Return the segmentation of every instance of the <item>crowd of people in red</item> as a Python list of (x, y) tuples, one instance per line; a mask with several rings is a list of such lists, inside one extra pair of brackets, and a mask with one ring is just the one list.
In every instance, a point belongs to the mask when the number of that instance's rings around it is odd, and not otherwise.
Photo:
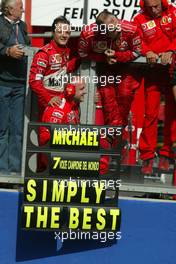
[[(176, 110), (171, 78), (169, 74), (169, 70), (174, 63), (172, 62), (176, 48), (176, 9), (173, 4), (169, 4), (166, 0), (142, 0), (140, 3), (141, 9), (131, 22), (118, 19), (111, 13), (106, 10), (102, 12), (97, 16), (96, 21), (82, 30), (79, 41), (78, 50), (78, 57), (73, 60), (69, 61), (69, 52), (66, 46), (70, 35), (70, 26), (69, 21), (62, 17), (57, 18), (54, 22), (52, 28), (53, 36), (53, 40), (36, 54), (31, 68), (30, 79), (30, 85), (33, 91), (38, 95), (41, 113), (47, 107), (44, 113), (46, 117), (46, 110), (51, 116), (51, 111), (48, 106), (52, 107), (52, 116), (60, 116), (54, 122), (62, 122), (65, 115), (70, 115), (70, 110), (63, 107), (63, 99), (71, 105), (75, 105), (76, 98), (77, 84), (71, 84), (62, 85), (61, 80), (64, 74), (74, 71), (77, 66), (84, 60), (94, 61), (97, 62), (97, 75), (112, 76), (121, 75), (121, 83), (113, 83), (108, 81), (104, 84), (99, 83), (97, 90), (103, 109), (104, 121), (106, 125), (121, 125), (125, 127), (128, 122), (128, 117), (135, 93), (139, 88), (143, 78), (145, 93), (145, 118), (139, 143), (140, 157), (143, 161), (142, 168), (142, 174), (152, 174), (153, 163), (157, 150), (157, 133), (158, 117), (161, 93), (165, 94), (165, 110), (164, 143), (159, 152), (160, 158), (159, 165), (159, 169), (164, 170), (169, 170), (170, 165), (174, 160), (174, 153), (172, 148), (176, 133), (173, 129), (176, 118)], [(129, 63), (140, 56), (145, 56), (147, 65), (142, 70)], [(82, 93), (85, 93), (85, 84), (82, 82), (81, 89)], [(70, 86), (71, 96), (68, 96), (67, 91), (68, 85)], [(73, 120), (64, 120), (68, 123), (75, 123), (74, 117)], [(56, 79), (60, 85), (56, 87)], [(71, 107), (72, 111), (77, 115), (75, 110)], [(55, 79), (53, 83), (51, 77)]]
[[(152, 174), (154, 160), (157, 150), (157, 140), (158, 118), (161, 94), (163, 93), (165, 97), (165, 105), (164, 140), (163, 145), (159, 152), (160, 160), (158, 165), (160, 170), (169, 170), (171, 164), (174, 163), (175, 155), (173, 149), (174, 140), (176, 139), (176, 131), (173, 129), (176, 122), (176, 80), (175, 68), (176, 36), (176, 7), (165, 0), (141, 0), (140, 3), (141, 10), (133, 17), (133, 21), (120, 20), (107, 10), (102, 11), (97, 17), (95, 22), (85, 27), (81, 32), (78, 45), (78, 55), (74, 58), (70, 59), (70, 50), (67, 46), (71, 33), (71, 26), (69, 21), (63, 16), (58, 17), (53, 21), (52, 28), (52, 39), (50, 43), (39, 49), (34, 57), (30, 71), (29, 82), (30, 87), (37, 96), (39, 108), (39, 121), (46, 122), (78, 124), (80, 119), (79, 105), (84, 99), (84, 95), (86, 92), (86, 85), (82, 78), (75, 77), (75, 81), (69, 82), (69, 74), (75, 71), (84, 60), (95, 61), (97, 66), (97, 75), (109, 77), (121, 76), (121, 82), (111, 81), (106, 77), (106, 83), (101, 84), (100, 82), (97, 88), (97, 96), (101, 101), (105, 125), (119, 125), (125, 127), (128, 123), (128, 117), (135, 95), (143, 80), (144, 85), (145, 101), (145, 116), (139, 143), (140, 157), (143, 162), (141, 170), (143, 174)], [(1, 57), (6, 56), (12, 60), (14, 47), (9, 40), (9, 42), (5, 50), (0, 46)], [(12, 19), (16, 23), (21, 23), (22, 6), (20, 6), (21, 13), (14, 20), (9, 8), (8, 13), (4, 11), (2, 15), (6, 20)], [(140, 67), (140, 64), (135, 64), (129, 63), (143, 55), (146, 59), (145, 67)], [(40, 130), (39, 143), (44, 144), (48, 135), (47, 130)], [(4, 134), (4, 130), (0, 129), (0, 146), (2, 143)], [(116, 144), (115, 135), (111, 142), (112, 145)], [(4, 155), (2, 147), (0, 153), (0, 157)], [(0, 72), (0, 86), (3, 78)], [(18, 2), (22, 2), (15, 0), (14, 10)], [(21, 60), (20, 55), (14, 59)], [(20, 35), (23, 42), (25, 38)], [(0, 98), (5, 96), (1, 93)], [(2, 119), (0, 112), (0, 120)]]

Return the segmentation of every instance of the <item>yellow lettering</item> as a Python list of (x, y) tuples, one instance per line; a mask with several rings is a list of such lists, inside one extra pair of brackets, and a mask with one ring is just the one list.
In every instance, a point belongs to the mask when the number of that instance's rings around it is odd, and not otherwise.
[(29, 202), (33, 202), (36, 198), (36, 190), (33, 188), (36, 187), (36, 181), (34, 179), (30, 179), (27, 184), (27, 189), (28, 193), (29, 193), (31, 194), (27, 194), (26, 197)]
[(25, 227), (28, 228), (30, 227), (31, 218), (31, 214), (34, 213), (34, 206), (24, 206), (24, 213), (26, 213), (27, 214), (26, 219), (26, 223)]
[(58, 224), (59, 219), (60, 207), (52, 207), (51, 210), (51, 226), (49, 227), (54, 228), (59, 228), (60, 226), (59, 222)]
[(88, 137), (87, 146), (92, 146), (93, 142), (93, 136), (94, 132), (88, 132)]
[[(47, 227), (47, 223), (48, 211), (48, 207), (38, 207), (37, 216), (37, 222), (36, 227), (39, 228), (40, 228), (42, 223), (43, 223), (43, 226), (41, 227), (45, 228)], [(43, 208), (43, 212), (42, 214), (42, 210)]]
[(83, 220), (83, 224), (82, 228), (85, 229), (91, 229), (91, 223), (90, 225), (91, 219), (90, 213), (91, 215), (92, 213), (92, 208), (84, 208)]
[(57, 180), (54, 180), (53, 183), (52, 198), (52, 202), (63, 202), (64, 200), (64, 195), (65, 185), (63, 179), (59, 184)]
[(98, 146), (99, 144), (99, 142), (97, 140), (97, 133), (94, 132), (93, 137), (93, 146)]
[(88, 170), (92, 170), (97, 171), (99, 170), (99, 162), (93, 162), (89, 161), (88, 164)]
[(86, 134), (84, 131), (81, 135), (80, 143), (80, 147), (82, 145), (86, 146), (87, 144)]
[(87, 170), (87, 161), (83, 161), (83, 170)]
[(67, 198), (67, 202), (70, 202), (71, 201), (71, 197), (74, 197), (77, 193), (78, 189), (77, 185), (75, 181), (69, 181), (68, 184)]
[(94, 185), (96, 193), (96, 203), (100, 203), (101, 196), (102, 192), (105, 187), (105, 186), (103, 182), (100, 182), (100, 184), (97, 182), (95, 182)]
[(61, 134), (62, 136), (62, 144), (65, 145), (66, 144), (66, 140), (67, 132), (65, 130), (61, 132), (63, 133)]
[(85, 132), (80, 133), (80, 131), (59, 131), (56, 129), (54, 129), (52, 144), (55, 145), (65, 145), (65, 144), (69, 145), (92, 146), (98, 146), (97, 135), (97, 133), (96, 132), (88, 131), (87, 133)]
[(71, 169), (71, 161), (69, 159), (68, 164), (68, 169)]
[(82, 190), (81, 199), (81, 203), (89, 203), (89, 198), (85, 197), (86, 191), (86, 181), (82, 181), (81, 184)]
[(115, 209), (110, 209), (110, 215), (112, 215), (112, 230), (116, 230), (117, 218), (120, 214), (120, 210), (117, 208)]
[(68, 169), (73, 170), (82, 170), (82, 161), (73, 161), (69, 160), (68, 163)]
[(60, 165), (60, 169), (67, 169), (67, 160), (61, 160)]
[(79, 212), (78, 208), (70, 208), (70, 214), (69, 223), (69, 227), (70, 229), (74, 229), (78, 228), (79, 224)]
[(68, 131), (67, 134), (67, 138), (66, 139), (67, 145), (72, 145), (72, 135), (73, 137), (72, 131)]
[(43, 189), (42, 202), (46, 202), (47, 196), (47, 180), (43, 180)]
[(79, 145), (80, 136), (80, 132), (79, 131), (75, 132), (77, 131), (74, 131), (72, 137), (72, 145)]
[(61, 157), (53, 157), (53, 161), (55, 161), (55, 163), (53, 167), (53, 169), (56, 169), (58, 166), (61, 159)]
[(55, 145), (61, 144), (62, 140), (62, 136), (61, 131), (59, 131), (56, 129), (54, 129), (53, 138), (52, 144), (54, 145), (57, 144)]
[(99, 210), (98, 208), (97, 215), (97, 220), (101, 223), (97, 223), (96, 226), (97, 230), (103, 230), (104, 229), (106, 225), (106, 221), (104, 217), (105, 215), (106, 217), (106, 212), (104, 208), (100, 208)]

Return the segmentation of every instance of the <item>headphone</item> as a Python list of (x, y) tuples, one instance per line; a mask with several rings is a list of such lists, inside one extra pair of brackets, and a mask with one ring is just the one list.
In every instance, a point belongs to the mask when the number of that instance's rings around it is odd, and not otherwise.
[[(168, 5), (168, 0), (161, 0), (162, 6), (167, 9), (169, 4)], [(144, 9), (145, 5), (144, 0), (140, 0), (140, 5), (141, 9)]]

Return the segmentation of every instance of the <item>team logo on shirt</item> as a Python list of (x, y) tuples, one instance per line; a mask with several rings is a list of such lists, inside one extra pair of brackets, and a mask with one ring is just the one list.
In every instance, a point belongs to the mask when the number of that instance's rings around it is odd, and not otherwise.
[(133, 45), (137, 45), (141, 43), (141, 41), (140, 37), (136, 36), (138, 37), (133, 38), (133, 39), (132, 42), (133, 40)]
[(88, 42), (83, 39), (80, 40), (80, 45), (84, 47), (86, 47), (88, 43), (86, 43)]
[(60, 69), (63, 62), (63, 60), (62, 55), (58, 54), (53, 54), (55, 55), (50, 55), (49, 59), (49, 63), (51, 66), (51, 70), (58, 70)]
[(55, 64), (61, 64), (62, 63), (62, 59), (61, 55), (57, 54), (53, 54), (55, 55), (50, 55), (49, 59), (49, 63), (50, 65)]
[(167, 16), (163, 16), (165, 17), (162, 17), (161, 22), (162, 25), (165, 25), (172, 22), (172, 18)]
[(128, 47), (128, 43), (126, 41), (122, 41), (121, 45), (119, 46), (119, 50), (121, 50), (122, 51), (127, 49)]
[(36, 80), (42, 80), (43, 79), (43, 75), (41, 74), (36, 74), (35, 79)]
[(37, 63), (37, 65), (42, 66), (40, 67), (46, 68), (47, 66), (47, 61), (41, 58), (38, 58)]
[(155, 28), (153, 27), (156, 27), (155, 21), (153, 20), (150, 21), (146, 23), (144, 23), (141, 25), (144, 32), (145, 31)]
[(98, 44), (98, 48), (101, 49), (106, 49), (107, 47), (107, 42), (105, 41), (99, 41)]
[(76, 116), (74, 111), (71, 111), (71, 112), (67, 114), (67, 118), (69, 123), (71, 123), (73, 121), (75, 121), (73, 120), (77, 117)]
[(148, 27), (151, 29), (155, 27), (156, 25), (154, 21), (153, 20), (148, 22)]
[(52, 113), (52, 117), (63, 118), (64, 114), (64, 112), (60, 111), (55, 111)]
[(101, 41), (95, 42), (94, 40), (93, 44), (94, 50), (95, 51), (99, 53), (100, 53), (104, 52), (107, 48), (107, 41)]

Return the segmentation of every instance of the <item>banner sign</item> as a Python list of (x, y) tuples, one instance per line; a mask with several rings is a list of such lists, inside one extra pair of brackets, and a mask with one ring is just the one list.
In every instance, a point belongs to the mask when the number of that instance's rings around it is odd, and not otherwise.
[(107, 230), (116, 232), (115, 231), (119, 230), (120, 224), (120, 217), (121, 213), (119, 208), (109, 207), (88, 207), (76, 206), (72, 207), (70, 206), (66, 207), (62, 206), (37, 206), (32, 204), (30, 205), (24, 205), (22, 209), (24, 216), (22, 220), (22, 226), (28, 229), (53, 230), (67, 230), (65, 229), (80, 230), (78, 229), (90, 231), (92, 230), (101, 231)]
[[(40, 131), (41, 124), (34, 123), (30, 123), (28, 131), (28, 141), (26, 161), (26, 166), (24, 190), (24, 202), (22, 208), (22, 228), (26, 229), (45, 230), (59, 230), (64, 231), (69, 229), (76, 230), (92, 230), (109, 232), (110, 231), (115, 232), (119, 230), (120, 226), (121, 213), (119, 208), (117, 208), (120, 171), (117, 165), (113, 167), (112, 163), (116, 162), (116, 164), (120, 164), (120, 155), (108, 146), (108, 154), (105, 147), (103, 151), (102, 145), (109, 146), (109, 135), (111, 139), (111, 145), (121, 145), (121, 127), (111, 127), (111, 130), (106, 126), (103, 131), (101, 126), (80, 125), (72, 126), (72, 131), (68, 125), (45, 124), (50, 132), (50, 139), (46, 146), (34, 146), (31, 142), (32, 140), (31, 133), (34, 129), (36, 132)], [(30, 157), (33, 153), (38, 154), (37, 161), (37, 167), (34, 172), (29, 164)], [(45, 166), (43, 173), (38, 169), (43, 161)], [(102, 136), (102, 131), (106, 132), (106, 137)], [(42, 155), (46, 155), (49, 159), (44, 159)], [(105, 176), (108, 171), (108, 177)], [(101, 177), (104, 172), (104, 178)], [(45, 161), (48, 160), (48, 165)]]
[[(112, 127), (104, 126), (105, 127), (86, 125), (87, 126), (79, 125), (67, 125), (49, 124), (45, 123), (45, 128), (47, 128), (47, 133), (50, 134), (49, 138), (50, 138), (46, 145), (41, 146), (41, 149), (45, 150), (49, 149), (55, 151), (62, 151), (85, 152), (90, 152), (113, 153), (119, 154), (121, 151), (120, 144), (116, 144), (116, 148), (113, 147), (112, 141), (121, 142), (122, 132), (122, 127), (118, 126), (110, 126)], [(38, 147), (31, 143), (31, 141), (29, 138), (28, 143), (29, 149), (38, 149)], [(31, 122), (30, 130), (35, 129), (35, 124)], [(40, 123), (40, 127), (44, 129), (43, 123)], [(111, 148), (110, 146), (111, 143)]]
[(51, 156), (51, 162), (50, 173), (53, 175), (61, 175), (84, 176), (86, 173), (86, 176), (93, 177), (98, 177), (100, 169), (100, 161), (98, 155), (93, 159), (90, 154), (87, 154), (83, 153), (79, 155), (77, 154), (76, 156), (72, 154), (56, 153), (52, 153)]
[(24, 202), (41, 203), (49, 203), (54, 204), (63, 203), (67, 204), (68, 203), (93, 204), (98, 205), (96, 204), (101, 204), (105, 202), (105, 198), (106, 186), (104, 181), (94, 181), (78, 180), (58, 179), (60, 180), (54, 179), (25, 179), (24, 192)]
[[(31, 22), (33, 26), (51, 26), (53, 19), (59, 15), (66, 16), (70, 20), (72, 27), (83, 27), (83, 16), (84, 0), (76, 0), (78, 1), (71, 0), (67, 0), (67, 2), (60, 1), (38, 0), (32, 0), (32, 17)], [(96, 1), (92, 0), (87, 1), (88, 3), (88, 11), (87, 16), (88, 20), (88, 24), (94, 22), (97, 15), (99, 13), (105, 9), (112, 12), (116, 16), (120, 19), (124, 19), (129, 20), (140, 10), (139, 5), (139, 0), (98, 0)], [(40, 13), (37, 11), (40, 10)]]
[(58, 129), (54, 127), (53, 126), (51, 133), (52, 135), (50, 143), (51, 147), (56, 148), (72, 149), (77, 150), (75, 149), (93, 150), (97, 151), (100, 147), (100, 142), (99, 131), (93, 131), (89, 128), (88, 130), (83, 130), (83, 127), (71, 130), (67, 127), (63, 127)]

